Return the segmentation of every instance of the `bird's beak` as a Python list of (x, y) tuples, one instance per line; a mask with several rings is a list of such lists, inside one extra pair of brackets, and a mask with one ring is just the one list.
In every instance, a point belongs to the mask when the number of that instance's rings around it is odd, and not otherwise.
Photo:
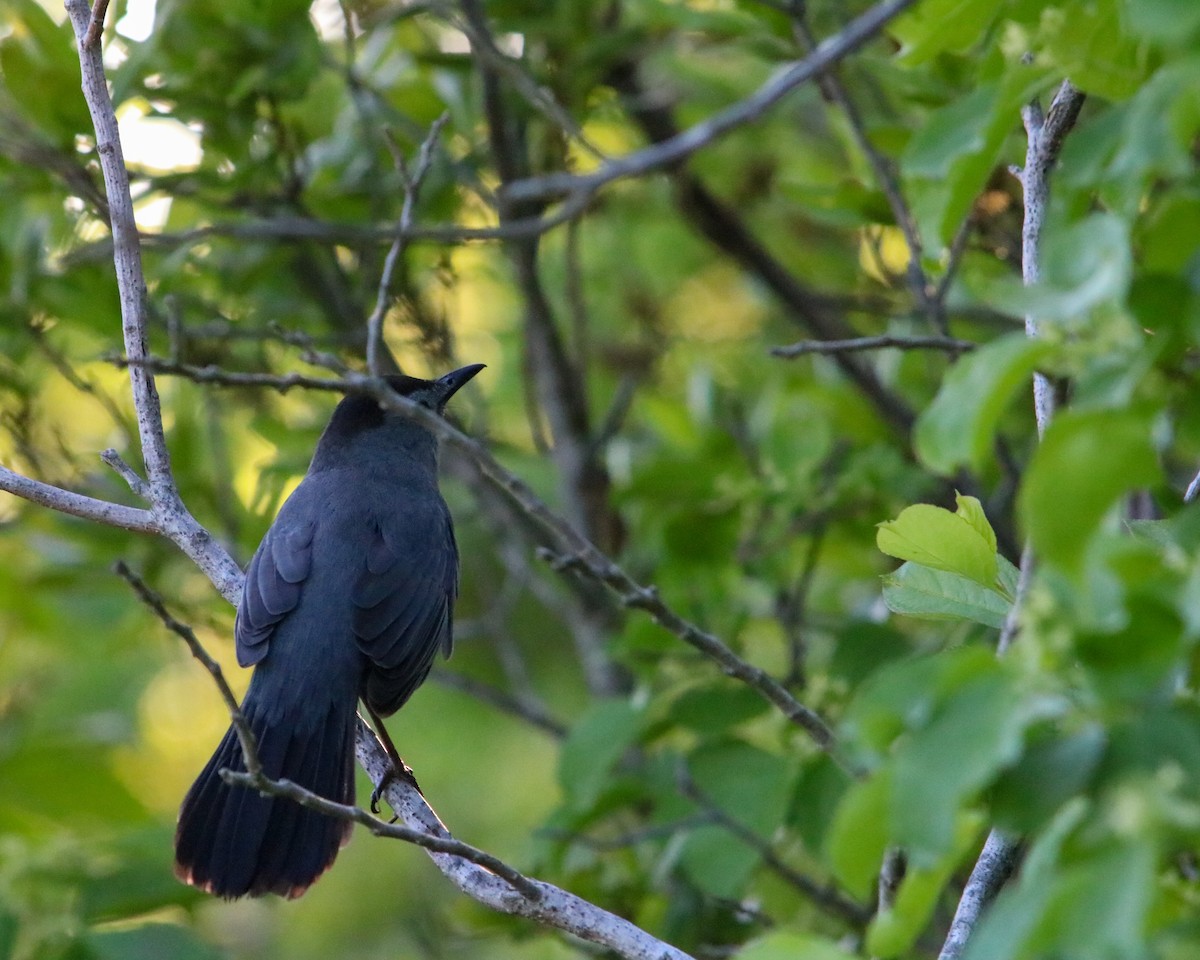
[(485, 364), (471, 364), (445, 374), (436, 381), (437, 408), (439, 412), (443, 410), (451, 397), (485, 367)]

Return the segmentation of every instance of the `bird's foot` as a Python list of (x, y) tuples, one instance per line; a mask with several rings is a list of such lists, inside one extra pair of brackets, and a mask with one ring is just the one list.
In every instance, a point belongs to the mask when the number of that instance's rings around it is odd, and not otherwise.
[[(380, 814), (379, 802), (387, 788), (394, 782), (400, 780), (407, 781), (417, 792), (423, 796), (420, 786), (411, 768), (401, 760), (398, 768), (395, 762), (387, 771), (373, 790), (370, 799), (370, 809), (373, 814)], [(395, 822), (398, 817), (394, 817), (390, 822)]]

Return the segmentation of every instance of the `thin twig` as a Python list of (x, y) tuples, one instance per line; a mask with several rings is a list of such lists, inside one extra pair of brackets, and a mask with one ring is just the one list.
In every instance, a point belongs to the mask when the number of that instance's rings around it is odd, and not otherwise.
[(383, 334), (383, 321), (390, 303), (393, 274), (406, 249), (419, 191), (432, 165), (434, 150), (443, 128), (449, 119), (449, 112), (444, 112), (431, 126), (427, 135), (420, 146), (415, 170), (410, 174), (403, 156), (398, 148), (393, 147), (395, 163), (403, 181), (404, 197), (394, 239), (386, 257), (378, 286), (375, 306), (367, 322), (367, 340), (366, 357), (368, 369), (373, 376), (380, 376), (383, 372), (380, 368), (380, 357)]
[[(587, 385), (587, 369), (571, 357), (561, 335), (555, 311), (543, 280), (537, 238), (507, 241), (506, 246), (524, 302), (524, 382), (535, 425), (543, 414), (554, 438), (549, 453), (557, 467), (564, 512), (568, 521), (588, 539), (611, 548), (613, 531), (620, 528), (620, 520), (610, 503), (608, 470), (592, 444), (591, 414)], [(498, 74), (482, 49), (495, 45), (483, 0), (460, 0), (464, 16), (471, 28), (472, 51), (476, 55), (483, 88), (483, 106), (494, 165), (503, 186), (527, 175), (531, 164), (524, 128), (509, 108)], [(582, 594), (571, 623), (573, 639), (588, 689), (596, 696), (612, 696), (629, 690), (629, 676), (612, 658), (606, 640), (612, 626), (612, 607), (596, 595)], [(502, 224), (509, 218), (542, 209), (543, 203), (510, 204), (501, 189), (499, 209)]]
[(977, 345), (970, 341), (941, 336), (920, 336), (908, 337), (888, 335), (878, 335), (839, 340), (809, 340), (771, 348), (769, 352), (773, 357), (790, 358), (812, 354), (833, 354), (885, 349), (917, 350), (924, 349), (940, 350), (955, 354), (972, 350)]
[(976, 225), (975, 210), (971, 210), (962, 220), (951, 242), (945, 270), (939, 280), (934, 297), (944, 311), (946, 297), (968, 245), (969, 240)]
[[(1085, 95), (1064, 80), (1053, 100), (1049, 113), (1044, 117), (1037, 101), (1023, 109), (1022, 116), (1028, 138), (1026, 164), (1020, 175), (1024, 194), (1024, 219), (1022, 235), (1022, 272), (1025, 285), (1034, 285), (1040, 278), (1040, 241), (1049, 199), (1049, 178), (1065, 137), (1077, 120)], [(993, 828), (961, 896), (939, 960), (959, 960), (965, 951), (983, 910), (997, 894), (1014, 870), (1020, 847), (1020, 841)], [(1032, 581), (1036, 558), (1028, 541), (1021, 554), (1016, 594), (1001, 631), (997, 648), (998, 656), (1008, 650), (1019, 632), (1021, 616)], [(1054, 392), (1051, 382), (1038, 372), (1033, 377), (1036, 420), (1039, 438), (1043, 435), (1054, 413)], [(1037, 319), (1030, 313), (1026, 318), (1026, 332), (1031, 339), (1038, 335)]]
[(489, 853), (457, 839), (435, 835), (379, 819), (360, 807), (333, 802), (288, 780), (275, 780), (260, 774), (222, 769), (221, 776), (228, 784), (241, 786), (274, 796), (285, 798), (334, 818), (360, 824), (368, 829), (373, 835), (405, 841), (432, 851), (460, 858), (483, 867), (506, 881), (523, 896), (536, 901), (542, 898), (543, 892), (539, 883), (529, 878)]
[(823, 42), (813, 54), (777, 73), (748, 97), (720, 111), (667, 141), (647, 147), (606, 163), (592, 173), (581, 175), (553, 173), (509, 184), (503, 192), (511, 202), (525, 202), (565, 196), (589, 196), (615, 180), (640, 176), (673, 165), (736, 129), (757, 120), (795, 88), (821, 74), (879, 33), (887, 23), (913, 4), (916, 0), (885, 0), (849, 24), (839, 33)]
[(1198, 472), (1188, 486), (1183, 497), (1185, 503), (1190, 503), (1195, 500), (1200, 493), (1200, 472)]
[(1015, 870), (1020, 849), (1018, 842), (997, 830), (992, 830), (965, 886), (947, 936), (939, 955), (939, 960), (960, 960), (984, 909), (993, 901), (999, 890)]
[(229, 685), (218, 662), (210, 656), (199, 641), (191, 627), (175, 618), (167, 609), (161, 597), (151, 589), (122, 559), (114, 564), (114, 571), (128, 582), (138, 597), (160, 620), (167, 628), (183, 639), (195, 659), (203, 665), (213, 679), (229, 714), (239, 741), (247, 771), (258, 778), (262, 773), (256, 740), (240, 708), (239, 702)]
[[(1058, 157), (1064, 138), (1073, 126), (1081, 110), (1085, 95), (1064, 79), (1045, 117), (1036, 101), (1024, 108), (1022, 114), (1028, 140), (1025, 166), (1021, 173), (1025, 213), (1022, 235), (1022, 274), (1025, 285), (1030, 286), (1040, 281), (1040, 240), (1049, 201), (1049, 175)], [(1054, 412), (1055, 400), (1054, 386), (1048, 378), (1039, 372), (1034, 374), (1035, 412), (1039, 437), (1043, 435)], [(1025, 318), (1026, 333), (1032, 338), (1038, 337), (1038, 322), (1034, 314), (1028, 313)]]
[[(946, 337), (949, 333), (944, 309), (937, 297), (922, 264), (923, 246), (916, 220), (904, 196), (894, 165), (871, 142), (864, 119), (840, 78), (835, 67), (822, 74), (821, 82), (825, 92), (844, 115), (855, 142), (866, 158), (904, 236), (909, 253), (907, 273), (910, 288), (916, 301), (936, 329)], [(792, 11), (794, 32), (805, 53), (811, 55), (817, 48), (817, 42), (808, 23), (804, 4), (793, 4)]]
[(91, 13), (83, 44), (86, 49), (93, 49), (99, 44), (104, 26), (109, 0), (96, 0)]
[(470, 17), (456, 17), (448, 7), (439, 5), (442, 14), (454, 28), (463, 32), (469, 40), (475, 53), (486, 63), (487, 67), (498, 72), (534, 108), (575, 141), (594, 158), (601, 161), (608, 159), (604, 151), (588, 137), (583, 128), (554, 97), (552, 92), (524, 70), (519, 62), (504, 53), (497, 45), (490, 31), (479, 29), (479, 24)]
[(123, 479), (134, 494), (144, 499), (148, 499), (149, 495), (148, 485), (120, 455), (114, 448), (108, 448), (101, 453), (100, 458)]
[(107, 525), (138, 532), (151, 533), (161, 533), (160, 525), (151, 511), (127, 506), (82, 495), (20, 475), (0, 465), (0, 489), (26, 500), (65, 514)]

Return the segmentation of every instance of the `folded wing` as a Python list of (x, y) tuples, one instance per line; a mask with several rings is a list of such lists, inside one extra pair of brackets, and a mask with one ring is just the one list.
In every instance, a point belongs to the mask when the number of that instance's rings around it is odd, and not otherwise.
[(376, 713), (387, 715), (400, 708), (427, 676), (439, 648), (448, 656), (452, 645), (452, 610), (457, 591), (458, 557), (449, 515), (441, 501), (424, 510), (397, 510), (377, 518), (372, 527), (361, 573), (353, 592), (352, 628), (359, 646), (370, 662), (363, 698)]

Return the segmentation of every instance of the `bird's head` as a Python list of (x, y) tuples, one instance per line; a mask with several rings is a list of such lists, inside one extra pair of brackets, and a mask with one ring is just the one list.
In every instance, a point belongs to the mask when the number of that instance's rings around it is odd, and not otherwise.
[(451, 397), (486, 366), (482, 364), (471, 364), (452, 371), (435, 380), (427, 380), (402, 375), (390, 376), (386, 379), (391, 388), (399, 394), (437, 413), (442, 413)]

